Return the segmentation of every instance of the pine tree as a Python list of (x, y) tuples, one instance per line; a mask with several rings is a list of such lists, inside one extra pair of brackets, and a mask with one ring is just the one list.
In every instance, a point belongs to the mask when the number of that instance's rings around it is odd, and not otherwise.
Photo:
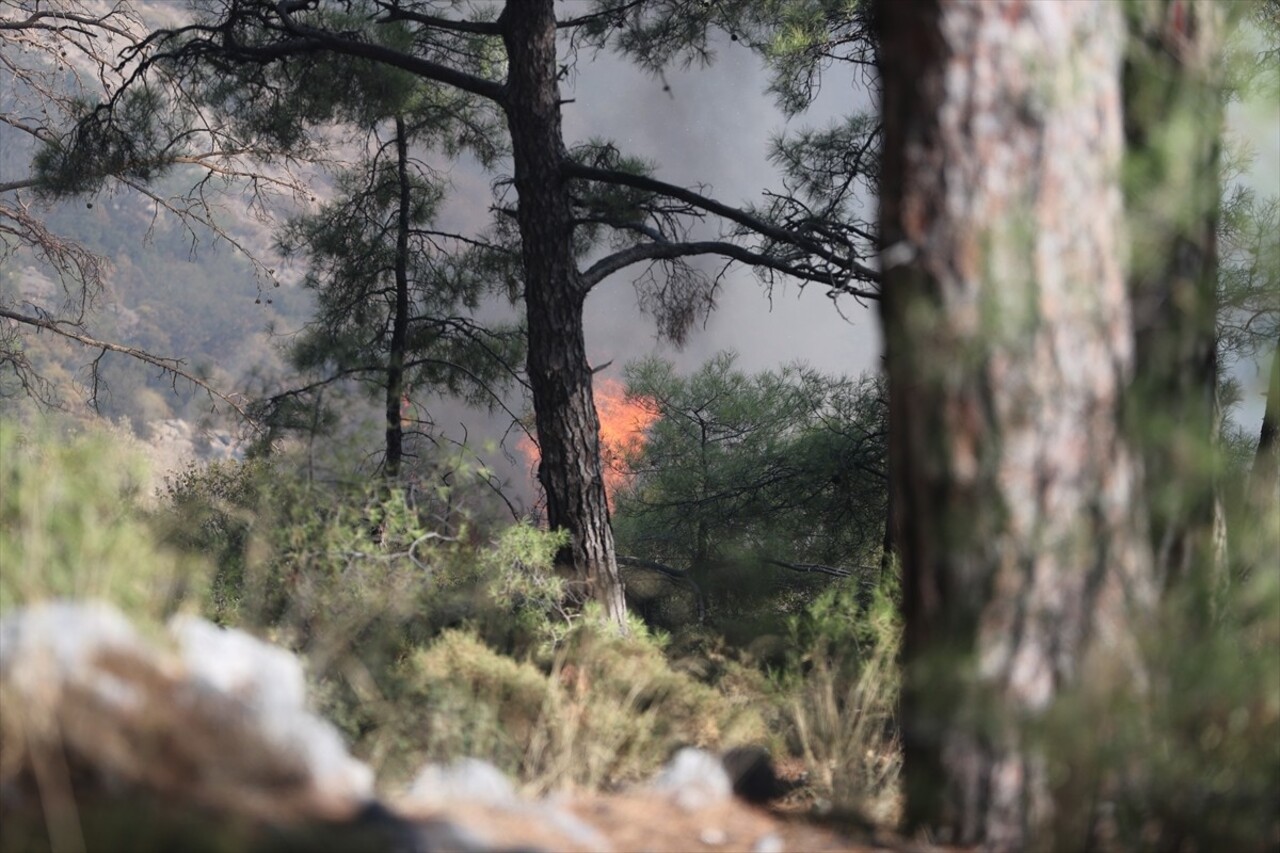
[[(505, 127), (517, 206), (499, 203), (499, 216), (515, 219), (528, 340), (526, 370), (534, 406), (549, 524), (571, 534), (561, 561), (571, 566), (583, 596), (596, 599), (610, 618), (622, 624), (625, 612), (601, 473), (597, 422), (583, 333), (583, 302), (588, 292), (607, 277), (640, 264), (661, 274), (636, 276), (653, 284), (643, 296), (666, 333), (677, 339), (713, 304), (718, 282), (688, 262), (698, 255), (714, 255), (856, 295), (871, 295), (879, 273), (865, 263), (859, 247), (813, 223), (802, 226), (724, 204), (699, 192), (666, 183), (606, 141), (567, 150), (561, 126), (560, 80), (579, 49), (596, 47), (643, 55), (647, 68), (706, 55), (708, 32), (728, 23), (713, 4), (681, 0), (638, 4), (607, 0), (572, 18), (556, 20), (554, 0), (511, 0), (493, 17), (494, 7), (462, 3), (442, 13), (437, 4), (412, 0), (302, 0), (281, 3), (264, 0), (219, 0), (198, 24), (153, 34), (142, 47), (145, 69), (163, 69), (224, 114), (301, 149), (314, 144), (307, 131), (325, 116), (322, 100), (298, 103), (288, 80), (314, 89), (329, 56), (404, 73), (453, 94), (474, 114), (500, 120)], [(77, 131), (90, 140), (146, 81), (143, 73)], [(728, 238), (694, 239), (690, 224), (709, 215), (724, 221)], [(360, 76), (327, 76), (336, 100)], [(612, 250), (582, 269), (586, 251), (602, 243)]]
[(1141, 468), (1121, 419), (1134, 361), (1119, 176), (1123, 146), (1121, 75), (1125, 28), (1116, 4), (989, 2), (880, 4), (884, 139), (881, 203), (892, 485), (901, 515), (905, 620), (903, 722), (908, 823), (933, 827), (950, 842), (1016, 850), (1043, 843), (1054, 816), (1046, 758), (1030, 745), (1027, 730), (1060, 693), (1085, 678), (1141, 679), (1136, 638), (1158, 592), (1144, 526)]

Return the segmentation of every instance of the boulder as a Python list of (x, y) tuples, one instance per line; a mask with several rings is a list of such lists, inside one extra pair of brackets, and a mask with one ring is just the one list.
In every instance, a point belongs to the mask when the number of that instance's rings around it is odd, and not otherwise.
[(677, 751), (650, 784), (651, 788), (670, 797), (675, 804), (686, 811), (695, 811), (730, 798), (733, 792), (732, 782), (719, 757), (705, 750), (686, 747)]
[[(373, 776), (369, 768), (349, 755), (336, 728), (306, 709), (303, 670), (294, 656), (239, 631), (225, 630), (195, 617), (181, 616), (170, 624), (171, 643), (140, 633), (115, 609), (100, 603), (50, 603), (21, 608), (0, 619), (0, 849), (39, 847), (116, 849), (186, 847), (249, 848), (264, 834), (305, 823), (336, 824), (351, 821), (367, 809), (373, 794)], [(144, 825), (159, 836), (143, 842), (130, 835)]]

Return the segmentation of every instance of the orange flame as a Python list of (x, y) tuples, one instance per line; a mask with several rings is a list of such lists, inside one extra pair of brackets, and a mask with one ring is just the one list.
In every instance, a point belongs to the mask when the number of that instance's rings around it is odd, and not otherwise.
[[(614, 492), (626, 485), (631, 475), (626, 465), (627, 458), (643, 449), (646, 439), (646, 430), (660, 417), (656, 402), (644, 397), (628, 397), (624, 386), (618, 380), (596, 377), (593, 387), (594, 399), (600, 425), (600, 440), (602, 471), (609, 508), (614, 509)], [(532, 469), (536, 470), (540, 458), (537, 446), (528, 438), (522, 436), (516, 444), (529, 461)]]

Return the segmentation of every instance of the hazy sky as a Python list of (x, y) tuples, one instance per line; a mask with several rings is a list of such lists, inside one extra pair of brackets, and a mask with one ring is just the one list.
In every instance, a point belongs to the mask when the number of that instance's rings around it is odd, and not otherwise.
[[(771, 139), (787, 127), (766, 91), (769, 77), (756, 57), (746, 48), (724, 39), (717, 48), (717, 60), (708, 67), (666, 73), (667, 92), (662, 81), (644, 74), (625, 61), (603, 54), (593, 61), (584, 54), (574, 75), (565, 83), (563, 95), (576, 100), (564, 107), (565, 133), (569, 144), (598, 136), (613, 140), (624, 153), (637, 155), (657, 164), (656, 177), (681, 185), (705, 185), (705, 193), (734, 206), (761, 201), (764, 189), (781, 190), (781, 183), (767, 156)], [(739, 267), (728, 277), (706, 326), (695, 330), (682, 353), (655, 341), (653, 321), (639, 314), (627, 270), (600, 285), (588, 301), (587, 341), (593, 364), (615, 359), (615, 364), (655, 351), (692, 370), (721, 348), (737, 350), (742, 368), (753, 371), (800, 359), (830, 372), (857, 373), (870, 368), (880, 355), (876, 314), (843, 297), (838, 310), (821, 287), (811, 286), (803, 292), (795, 285), (774, 290), (772, 308), (762, 285), (749, 270)], [(821, 124), (867, 103), (865, 94), (855, 94), (851, 80), (832, 77), (825, 82), (823, 99), (810, 114), (796, 119), (792, 125)], [(723, 263), (711, 258), (706, 268), (718, 269)]]
[[(647, 75), (626, 61), (606, 53), (593, 57), (584, 51), (575, 70), (562, 84), (564, 130), (568, 146), (598, 137), (612, 141), (622, 153), (654, 162), (656, 178), (693, 188), (735, 207), (761, 201), (764, 189), (781, 190), (781, 180), (767, 157), (771, 139), (788, 127), (767, 92), (768, 76), (761, 62), (746, 48), (723, 38), (711, 66), (669, 71), (662, 80)], [(708, 322), (695, 328), (681, 351), (657, 339), (654, 321), (639, 311), (631, 279), (645, 268), (639, 264), (597, 285), (586, 304), (586, 337), (591, 364), (613, 363), (602, 375), (620, 378), (626, 362), (654, 353), (673, 360), (683, 372), (693, 372), (719, 350), (736, 350), (739, 368), (752, 373), (800, 360), (832, 374), (857, 374), (874, 367), (881, 353), (876, 311), (844, 296), (836, 306), (821, 287), (776, 286), (771, 298), (752, 272), (737, 265), (725, 279)], [(482, 227), (488, 217), (490, 175), (455, 168), (448, 216), (461, 226)], [(793, 121), (791, 126), (822, 125), (869, 102), (850, 79), (830, 74), (815, 109)], [(440, 402), (431, 408), (442, 427), (469, 417), (457, 406)], [(483, 427), (470, 415), (469, 434), (474, 439), (481, 429), (500, 430), (506, 425), (491, 420)], [(504, 475), (518, 482), (525, 472), (489, 459)], [(704, 268), (718, 271), (724, 261), (708, 258)]]
[[(778, 174), (767, 158), (771, 139), (789, 127), (767, 93), (768, 75), (759, 59), (743, 46), (722, 39), (711, 66), (667, 73), (664, 80), (650, 77), (623, 60), (603, 53), (594, 58), (584, 54), (563, 88), (565, 132), (569, 145), (597, 136), (613, 140), (624, 154), (638, 155), (657, 164), (656, 176), (671, 183), (706, 186), (703, 192), (731, 205), (758, 201), (766, 188), (780, 189)], [(588, 300), (586, 334), (592, 364), (614, 361), (606, 375), (618, 376), (625, 362), (653, 352), (674, 360), (685, 372), (694, 370), (719, 349), (737, 350), (740, 367), (751, 372), (800, 359), (831, 373), (855, 374), (874, 368), (882, 352), (875, 306), (865, 307), (846, 297), (835, 307), (820, 286), (802, 290), (795, 284), (774, 291), (772, 302), (750, 271), (739, 267), (728, 277), (708, 322), (693, 333), (682, 352), (656, 340), (653, 321), (639, 312), (627, 270), (600, 285)], [(1258, 157), (1243, 179), (1265, 196), (1280, 192), (1280, 106), (1268, 101), (1231, 106), (1228, 120), (1234, 134), (1250, 143)], [(791, 121), (791, 127), (822, 124), (869, 105), (867, 90), (849, 76), (828, 72), (820, 98), (809, 112)], [(1247, 430), (1255, 431), (1262, 414), (1265, 370), (1245, 363), (1236, 372), (1246, 395), (1235, 416)]]

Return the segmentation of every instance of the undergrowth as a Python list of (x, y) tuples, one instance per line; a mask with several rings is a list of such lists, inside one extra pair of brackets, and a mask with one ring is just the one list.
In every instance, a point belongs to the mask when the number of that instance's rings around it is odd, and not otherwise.
[(139, 621), (155, 626), (179, 607), (198, 608), (208, 619), (262, 635), (304, 656), (318, 709), (344, 731), (357, 754), (371, 763), (385, 785), (405, 783), (423, 763), (474, 755), (491, 761), (532, 790), (613, 788), (647, 778), (681, 745), (719, 749), (756, 742), (802, 754), (816, 768), (810, 780), (822, 798), (861, 808), (893, 794), (895, 742), (883, 733), (897, 683), (889, 667), (897, 634), (888, 597), (881, 597), (864, 627), (850, 631), (858, 607), (850, 594), (833, 592), (793, 624), (789, 655), (772, 655), (768, 665), (693, 623), (674, 636), (633, 619), (625, 636), (589, 606), (583, 613), (566, 609), (564, 583), (551, 564), (563, 539), (522, 524), (481, 528), (455, 490), (313, 483), (278, 461), (227, 462), (191, 468), (169, 479), (159, 501), (139, 501), (145, 467), (102, 436), (21, 444), (14, 429), (1, 429), (0, 604), (4, 609), (49, 598), (91, 598), (111, 601)]
[(569, 609), (563, 580), (552, 565), (563, 538), (520, 523), (482, 531), (453, 491), (432, 489), (318, 488), (276, 466), (253, 463), (191, 469), (168, 484), (168, 513), (158, 520), (171, 545), (217, 555), (218, 568), (205, 609), (214, 620), (260, 632), (306, 655), (323, 714), (336, 722), (387, 784), (405, 783), (422, 763), (474, 755), (491, 761), (532, 790), (615, 787), (651, 775), (678, 745), (716, 748), (770, 739), (761, 709), (768, 687), (727, 662), (716, 685), (672, 664), (666, 653), (669, 638), (634, 618), (625, 636), (589, 607), (581, 613)]
[[(152, 629), (179, 608), (199, 608), (208, 618), (270, 638), (304, 656), (319, 711), (338, 725), (387, 786), (407, 782), (423, 762), (473, 756), (488, 759), (536, 792), (567, 788), (608, 789), (646, 778), (679, 746), (727, 747), (760, 742), (804, 758), (810, 793), (835, 812), (854, 811), (879, 824), (893, 824), (902, 806), (898, 780), (902, 757), (895, 722), (901, 625), (892, 581), (866, 601), (852, 581), (832, 586), (791, 619), (781, 654), (756, 655), (700, 624), (667, 634), (634, 619), (626, 636), (592, 610), (570, 610), (552, 560), (563, 539), (525, 524), (479, 525), (457, 487), (412, 489), (310, 483), (280, 462), (229, 463), (190, 470), (171, 481), (159, 504), (142, 501), (143, 465), (99, 434), (64, 440), (28, 440), (0, 421), (0, 611), (53, 598), (104, 599)], [(1171, 595), (1146, 634), (1147, 681), (1126, 691), (1087, 674), (1041, 725), (1063, 843), (1084, 839), (1109, 849), (1264, 849), (1280, 843), (1274, 807), (1280, 784), (1280, 630), (1279, 524), (1256, 515), (1234, 536), (1231, 591), (1208, 616), (1201, 602)]]
[(779, 674), (777, 685), (793, 751), (803, 756), (811, 774), (810, 785), (824, 810), (853, 814), (881, 825), (896, 825), (901, 809), (900, 775), (902, 751), (895, 724), (900, 679), (897, 660), (902, 632), (894, 579), (876, 589), (869, 606), (863, 604), (855, 583), (842, 584), (823, 594), (799, 616), (791, 620), (792, 665)]
[(111, 601), (137, 619), (154, 624), (184, 604), (204, 597), (207, 586), (207, 565), (199, 558), (158, 544), (151, 528), (141, 519), (137, 506), (147, 469), (142, 457), (122, 449), (117, 439), (106, 431), (91, 431), (68, 440), (31, 439), (14, 423), (0, 418), (0, 612), (34, 601), (56, 598), (97, 599)]

